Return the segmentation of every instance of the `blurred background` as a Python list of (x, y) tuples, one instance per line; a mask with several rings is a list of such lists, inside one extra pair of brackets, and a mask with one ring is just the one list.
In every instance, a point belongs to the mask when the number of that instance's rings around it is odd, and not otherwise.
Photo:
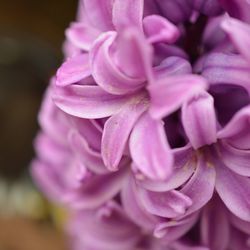
[(10, 1), (0, 0), (0, 122), (0, 246), (0, 250), (35, 250), (44, 249), (49, 250), (66, 249), (62, 230), (60, 230), (62, 211), (47, 202), (36, 190), (29, 176), (29, 164), (33, 156), (32, 143), (38, 129), (37, 116), (42, 96), (50, 77), (54, 74), (62, 59), (61, 49), (64, 38), (64, 30), (75, 17), (77, 6), (77, 0), (45, 0), (41, 1), (25, 0), (14, 0)]

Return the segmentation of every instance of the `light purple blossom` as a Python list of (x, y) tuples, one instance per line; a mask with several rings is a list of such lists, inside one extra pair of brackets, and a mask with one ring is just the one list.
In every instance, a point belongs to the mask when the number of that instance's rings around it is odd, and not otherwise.
[(37, 158), (33, 163), (32, 173), (35, 180), (46, 195), (51, 199), (64, 204), (68, 207), (81, 208), (94, 208), (102, 204), (110, 199), (120, 191), (124, 178), (128, 174), (125, 165), (127, 161), (126, 158), (121, 162), (122, 166), (120, 171), (115, 173), (109, 172), (104, 165), (99, 151), (101, 146), (101, 125), (94, 121), (71, 117), (57, 108), (52, 101), (51, 96), (51, 89), (48, 89), (44, 101), (39, 117), (40, 124), (43, 130), (38, 136), (35, 142), (35, 147), (37, 154)]
[[(200, 227), (201, 243), (206, 245), (213, 249), (249, 249), (249, 222), (240, 219), (228, 211), (223, 205), (221, 201), (218, 197), (214, 196), (214, 197), (203, 210), (201, 217), (200, 223)], [(218, 226), (214, 227), (215, 223)]]
[[(92, 118), (96, 119), (111, 116), (107, 121), (104, 127), (102, 143), (103, 147), (102, 154), (105, 165), (111, 170), (116, 170), (133, 127), (131, 147), (132, 157), (140, 170), (149, 177), (157, 179), (166, 179), (171, 172), (172, 159), (169, 153), (169, 147), (164, 138), (163, 126), (160, 120), (152, 120), (151, 116), (155, 118), (160, 118), (178, 109), (182, 102), (206, 86), (205, 80), (199, 76), (191, 75), (191, 67), (181, 58), (168, 57), (160, 64), (153, 68), (152, 50), (149, 41), (154, 42), (174, 41), (177, 33), (176, 28), (161, 17), (155, 16), (150, 16), (143, 19), (146, 26), (145, 33), (149, 34), (148, 42), (137, 27), (120, 28), (117, 20), (117, 25), (120, 32), (107, 32), (99, 36), (95, 41), (89, 53), (78, 55), (66, 61), (58, 71), (55, 86), (54, 101), (64, 111), (72, 115), (84, 118)], [(141, 139), (137, 139), (139, 135), (137, 131), (144, 133), (155, 131), (155, 135), (150, 138), (153, 144), (148, 150)], [(154, 28), (148, 25), (155, 25), (161, 27), (157, 37), (154, 33)], [(137, 140), (143, 145), (139, 146)], [(179, 67), (175, 71), (173, 67)], [(147, 115), (148, 111), (152, 116)], [(164, 67), (160, 71), (159, 67)], [(154, 151), (158, 151), (157, 155)]]
[(41, 129), (35, 142), (37, 157), (33, 162), (32, 174), (37, 184), (49, 198), (68, 208), (70, 215), (68, 230), (73, 249), (92, 250), (110, 250), (114, 249), (135, 250), (250, 250), (250, 51), (250, 1), (244, 0), (81, 0), (77, 18), (66, 31), (66, 40), (64, 46), (65, 60), (50, 83), (39, 116)]

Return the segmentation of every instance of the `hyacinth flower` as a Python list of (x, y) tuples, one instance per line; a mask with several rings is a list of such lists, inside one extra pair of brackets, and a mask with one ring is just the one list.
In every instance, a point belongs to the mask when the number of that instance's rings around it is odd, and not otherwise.
[[(232, 213), (244, 220), (249, 221), (249, 175), (248, 171), (249, 167), (249, 147), (247, 143), (249, 140), (248, 133), (249, 107), (247, 106), (238, 112), (227, 125), (216, 134), (217, 122), (215, 118), (215, 113), (213, 105), (213, 99), (208, 93), (204, 93), (196, 97), (187, 105), (183, 105), (183, 122), (185, 130), (190, 142), (197, 151), (194, 153), (189, 145), (174, 150), (175, 162), (174, 174), (168, 181), (162, 182), (155, 182), (145, 179), (137, 179), (131, 178), (122, 193), (122, 200), (125, 210), (134, 221), (146, 230), (153, 231), (155, 236), (160, 237), (168, 241), (188, 230), (195, 224), (196, 219), (189, 216), (198, 211), (210, 200), (214, 193), (214, 187)], [(178, 227), (173, 237), (169, 229), (170, 228), (177, 225), (176, 221), (178, 221)], [(249, 104), (249, 97), (241, 93), (240, 99), (245, 98)], [(222, 116), (224, 121), (228, 116), (224, 108)], [(237, 102), (232, 105), (234, 112), (235, 106), (239, 105)], [(205, 137), (208, 132), (213, 133)], [(171, 218), (174, 218), (175, 222), (173, 223)], [(213, 137), (215, 141), (210, 141)], [(166, 220), (162, 220), (165, 216)], [(206, 146), (202, 144), (211, 145)]]
[(219, 2), (225, 11), (231, 16), (243, 21), (244, 22), (248, 23), (250, 22), (249, 3), (247, 0), (242, 0), (244, 1), (238, 0), (228, 0), (230, 1), (224, 0), (219, 0)]
[[(123, 211), (121, 207), (115, 201), (111, 201), (103, 206), (94, 210), (88, 210), (76, 213), (72, 215), (72, 219), (70, 223), (69, 232), (72, 237), (71, 241), (75, 249), (79, 249), (107, 250), (118, 249), (127, 250), (135, 248), (139, 243), (142, 237), (142, 235), (139, 228), (131, 221), (129, 219)], [(82, 223), (84, 223), (84, 228)]]
[[(219, 198), (216, 195), (206, 206), (203, 210), (201, 216), (199, 224), (200, 229), (201, 243), (208, 246), (212, 249), (240, 249), (244, 250), (249, 249), (249, 222), (240, 219), (228, 211), (223, 204)], [(213, 225), (217, 225), (216, 227)]]
[[(154, 117), (165, 116), (179, 108), (182, 102), (194, 93), (206, 87), (206, 83), (204, 79), (196, 75), (191, 75), (191, 67), (185, 59), (174, 56), (170, 56), (153, 68), (153, 62), (152, 43), (173, 42), (178, 38), (178, 29), (160, 16), (153, 15), (142, 18), (143, 1), (136, 1), (137, 8), (131, 9), (129, 0), (123, 7), (124, 2), (116, 1), (113, 8), (113, 21), (117, 31), (104, 32), (95, 40), (89, 52), (80, 54), (66, 61), (58, 71), (54, 97), (56, 105), (69, 114), (83, 118), (97, 119), (111, 116), (105, 124), (102, 141), (102, 154), (104, 162), (108, 169), (116, 171), (130, 134), (134, 129), (131, 155), (137, 166), (146, 176), (156, 179), (166, 179), (171, 173), (172, 158), (169, 152), (169, 145), (164, 139), (163, 123), (159, 120), (152, 119), (148, 112)], [(116, 16), (120, 8), (126, 8), (123, 15), (129, 15), (134, 22), (127, 24), (121, 15)], [(147, 131), (151, 131), (152, 147), (144, 147), (143, 141), (148, 139), (143, 136)], [(72, 26), (73, 31), (68, 30), (69, 35), (76, 45), (81, 44), (81, 40), (76, 42), (73, 38), (77, 38), (75, 26)], [(141, 141), (141, 147), (135, 140)], [(144, 35), (141, 30), (144, 25)], [(137, 9), (141, 10), (134, 13)], [(87, 47), (81, 49), (87, 50)]]
[(248, 47), (249, 49), (250, 33), (250, 25), (233, 18), (228, 18), (222, 23), (222, 27), (223, 29), (228, 35), (232, 41), (234, 45), (240, 54), (250, 63), (250, 53)]
[[(89, 209), (95, 208), (103, 204), (116, 195), (122, 187), (128, 176), (129, 165), (129, 161), (124, 161), (124, 167), (118, 172), (109, 172), (103, 163), (100, 152), (102, 125), (93, 121), (72, 117), (63, 112), (56, 107), (52, 101), (51, 96), (51, 89), (48, 89), (45, 99), (39, 118), (43, 131), (37, 138), (36, 143), (37, 159), (33, 164), (33, 176), (40, 187), (43, 191), (52, 201), (61, 203), (70, 208), (77, 209)], [(176, 226), (170, 224), (170, 228), (169, 232), (172, 231), (172, 236), (168, 235), (173, 240), (177, 239), (187, 231), (197, 220), (198, 216), (195, 215), (186, 220), (180, 221), (178, 228), (183, 223), (184, 230), (176, 230)], [(155, 229), (161, 221), (155, 221), (151, 228), (143, 228), (148, 232)], [(138, 221), (139, 217), (134, 220)]]
[[(101, 140), (101, 134), (99, 125), (92, 121), (81, 119), (77, 119), (68, 115), (57, 108), (51, 98), (51, 89), (49, 88), (46, 94), (39, 116), (40, 124), (43, 130), (39, 134), (35, 142), (35, 147), (37, 154), (37, 159), (33, 160), (32, 174), (37, 184), (50, 200), (66, 205), (68, 207), (94, 208), (103, 204), (117, 194), (121, 188), (126, 172), (125, 168), (116, 173), (110, 173), (104, 165), (100, 153), (93, 149), (100, 148)], [(74, 152), (74, 145), (79, 146), (79, 150)], [(125, 159), (121, 164), (127, 164)], [(80, 135), (81, 131), (86, 136)], [(77, 154), (80, 149), (81, 155)], [(80, 126), (81, 129), (76, 129)]]
[[(153, 227), (156, 223), (155, 234), (159, 234), (159, 227), (162, 233), (166, 235), (166, 239), (170, 237), (169, 228), (171, 221), (167, 222), (160, 222), (162, 218), (174, 219), (183, 222), (181, 219), (189, 216), (200, 210), (212, 197), (215, 189), (217, 193), (230, 211), (242, 220), (250, 221), (250, 199), (249, 158), (250, 154), (249, 147), (249, 130), (250, 108), (247, 106), (238, 112), (224, 128), (217, 130), (218, 126), (213, 105), (213, 99), (208, 93), (204, 92), (192, 99), (183, 106), (182, 113), (182, 120), (185, 131), (190, 143), (184, 147), (175, 150), (176, 174), (169, 180), (165, 182), (155, 182), (147, 180), (139, 180), (137, 185), (130, 182), (126, 188), (123, 198), (123, 203), (129, 214), (137, 221), (142, 221), (141, 227), (146, 224)], [(189, 228), (195, 221), (190, 220)], [(177, 230), (184, 230), (180, 225)], [(146, 215), (150, 220), (144, 220)], [(181, 225), (188, 227), (187, 223)], [(140, 215), (144, 217), (139, 220)], [(157, 218), (152, 217), (153, 214)]]
[(50, 199), (67, 206), (70, 216), (68, 231), (72, 242), (72, 249), (101, 250), (124, 249), (131, 250), (249, 250), (250, 222), (250, 144), (249, 124), (250, 118), (250, 56), (249, 52), (250, 38), (250, 5), (248, 0), (102, 0), (81, 0), (77, 19), (66, 31), (66, 41), (64, 46), (65, 60), (49, 86), (39, 117), (41, 130), (35, 143), (37, 158), (33, 161), (32, 173), (37, 183)]
[[(69, 234), (72, 235), (72, 244), (76, 250), (84, 248), (91, 249), (114, 249), (122, 243), (123, 245), (127, 236), (129, 243), (132, 238), (132, 243), (125, 245), (124, 249), (132, 249), (133, 246), (140, 249), (164, 249), (166, 248), (166, 242), (159, 242), (146, 231), (142, 233), (138, 226), (129, 219), (128, 215), (120, 213), (116, 216), (114, 221), (110, 222), (110, 214), (106, 212), (118, 209), (116, 204), (114, 207), (113, 202), (105, 203), (118, 191), (111, 191), (121, 188), (122, 180), (127, 178), (123, 173), (118, 180), (114, 173), (108, 175), (105, 166), (98, 165), (92, 161), (92, 155), (85, 154), (82, 146), (77, 149), (81, 152), (80, 159), (72, 157), (70, 150), (64, 140), (64, 137), (67, 133), (69, 122), (72, 118), (58, 110), (51, 100), (46, 98), (44, 105), (47, 111), (45, 114), (41, 111), (40, 122), (43, 127), (44, 134), (38, 136), (36, 142), (36, 147), (38, 158), (33, 164), (33, 176), (39, 186), (51, 201), (66, 205), (67, 209), (72, 209), (78, 213), (70, 223), (70, 230)], [(207, 248), (201, 248), (191, 247), (189, 243), (177, 242), (172, 242), (167, 246), (177, 250), (179, 249), (202, 250)], [(127, 218), (128, 228), (120, 239), (118, 235), (114, 237), (114, 228), (121, 228), (123, 234), (125, 225), (124, 217)], [(88, 221), (92, 226), (95, 222), (94, 211), (100, 206), (100, 212), (98, 211), (98, 223), (95, 229), (88, 226)], [(108, 231), (101, 222), (99, 214), (103, 214), (105, 218), (109, 218), (106, 222), (110, 228)], [(90, 172), (85, 166), (80, 163), (91, 163), (93, 171), (91, 176)], [(175, 233), (176, 229), (173, 228), (174, 239), (179, 238), (180, 234)], [(77, 140), (78, 146), (83, 137), (78, 134)], [(95, 180), (94, 172), (99, 174), (100, 178)], [(197, 221), (197, 214), (192, 221)], [(91, 237), (95, 237), (95, 240), (91, 241)], [(53, 138), (47, 136), (49, 133)], [(59, 123), (55, 123), (58, 118)], [(86, 237), (81, 237), (83, 233)], [(103, 229), (99, 232), (98, 233), (98, 229)], [(185, 234), (181, 231), (181, 235)], [(96, 239), (100, 240), (100, 244)], [(104, 247), (107, 243), (107, 248)], [(47, 96), (49, 98), (49, 91)]]
[(205, 247), (193, 246), (182, 239), (174, 242), (167, 246), (164, 242), (158, 241), (149, 235), (147, 235), (136, 225), (131, 221), (123, 210), (121, 206), (114, 201), (110, 201), (106, 205), (94, 210), (79, 211), (72, 215), (72, 217), (68, 231), (71, 238), (71, 243), (74, 249), (105, 250), (121, 249), (124, 250), (139, 250), (143, 249), (152, 250), (182, 250), (186, 249), (191, 250), (209, 250)]

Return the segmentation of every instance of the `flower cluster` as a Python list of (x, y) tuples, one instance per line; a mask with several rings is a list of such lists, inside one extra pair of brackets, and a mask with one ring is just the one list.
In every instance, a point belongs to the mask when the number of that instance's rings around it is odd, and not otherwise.
[(79, 6), (78, 18), (66, 31), (66, 41), (64, 45), (65, 60), (48, 87), (39, 116), (41, 131), (35, 142), (37, 157), (33, 162), (32, 175), (39, 186), (50, 199), (67, 207), (72, 212), (68, 230), (75, 250), (171, 250), (250, 250), (250, 53), (250, 2), (246, 0), (82, 0)]

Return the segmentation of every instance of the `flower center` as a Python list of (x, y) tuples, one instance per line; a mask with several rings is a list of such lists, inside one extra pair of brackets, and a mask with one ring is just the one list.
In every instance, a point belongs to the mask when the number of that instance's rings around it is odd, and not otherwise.
[(193, 63), (203, 54), (204, 49), (202, 45), (202, 38), (204, 29), (207, 23), (208, 18), (204, 15), (200, 15), (196, 21), (195, 23), (187, 22), (185, 25), (186, 31), (186, 35), (184, 39), (183, 46), (185, 50), (188, 54), (190, 58), (190, 62)]

